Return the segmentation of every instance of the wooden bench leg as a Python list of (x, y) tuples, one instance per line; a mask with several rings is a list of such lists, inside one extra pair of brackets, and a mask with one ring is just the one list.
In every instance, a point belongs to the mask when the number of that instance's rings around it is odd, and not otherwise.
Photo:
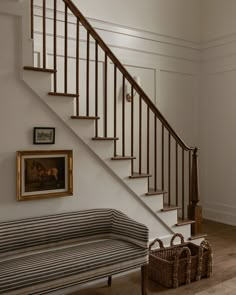
[(112, 281), (112, 276), (109, 276), (108, 279), (108, 285), (110, 288)]
[(147, 265), (145, 265), (141, 267), (141, 295), (147, 295)]

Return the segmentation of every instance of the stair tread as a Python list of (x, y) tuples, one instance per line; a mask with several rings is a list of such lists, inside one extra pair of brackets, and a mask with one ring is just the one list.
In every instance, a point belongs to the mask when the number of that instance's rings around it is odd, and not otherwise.
[(173, 205), (171, 205), (169, 206), (168, 204), (164, 204), (163, 210), (162, 208), (161, 211), (164, 212), (175, 210), (181, 209), (181, 207)]
[(194, 220), (185, 219), (183, 220), (181, 219), (177, 221), (179, 222), (176, 223), (176, 226), (180, 226), (184, 225), (196, 223), (195, 222)]
[(114, 137), (95, 137), (91, 138), (94, 140), (98, 140), (99, 142), (99, 140), (104, 141), (114, 140), (118, 140), (120, 138)]
[(90, 120), (96, 120), (100, 119), (100, 117), (94, 116), (71, 116), (72, 119), (78, 119), (87, 120), (85, 119)]
[(191, 237), (187, 240), (191, 240), (189, 241), (201, 238), (205, 238), (207, 235), (208, 234), (200, 233), (202, 234), (191, 235)]
[(53, 96), (58, 96), (73, 97), (79, 97), (79, 94), (68, 93), (54, 92), (49, 92), (48, 95)]
[(29, 66), (24, 66), (23, 69), (25, 70), (36, 71), (50, 73), (56, 73), (57, 71), (53, 69), (42, 68)]
[(129, 160), (136, 159), (136, 157), (130, 156), (117, 156), (110, 158), (113, 160)]
[(140, 174), (138, 173), (134, 173), (128, 177), (132, 179), (137, 178), (141, 178), (150, 177), (153, 175), (149, 174), (142, 174), (144, 173)]
[(150, 189), (146, 194), (147, 196), (158, 195), (162, 194), (166, 194), (167, 192), (160, 189), (154, 190), (155, 189)]

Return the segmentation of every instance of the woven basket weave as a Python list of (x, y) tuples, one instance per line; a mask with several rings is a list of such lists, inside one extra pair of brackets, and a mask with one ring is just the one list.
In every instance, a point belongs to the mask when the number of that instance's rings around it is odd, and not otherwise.
[[(206, 240), (202, 242), (200, 246), (194, 244), (189, 242), (184, 242), (184, 237), (180, 234), (175, 234), (171, 240), (170, 247), (164, 247), (162, 242), (160, 239), (156, 239), (150, 244), (149, 249), (149, 263), (148, 268), (149, 278), (156, 281), (162, 285), (169, 288), (175, 288), (183, 284), (188, 284), (192, 281), (199, 280), (204, 277), (209, 277), (212, 273), (212, 252), (210, 244)], [(182, 243), (174, 246), (174, 241), (176, 237), (180, 237)], [(151, 250), (155, 243), (158, 243), (160, 248)]]

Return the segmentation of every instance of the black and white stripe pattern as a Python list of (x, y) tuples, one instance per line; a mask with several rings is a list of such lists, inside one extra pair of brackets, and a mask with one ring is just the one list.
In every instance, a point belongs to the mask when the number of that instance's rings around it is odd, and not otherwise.
[[(148, 253), (147, 249), (148, 239), (148, 231), (145, 226), (132, 220), (122, 213), (113, 209), (95, 209), (54, 215), (50, 216), (0, 223), (0, 294), (43, 294), (43, 290), (50, 288), (54, 289), (75, 283), (85, 282), (97, 278), (145, 264), (148, 260)], [(89, 237), (94, 239), (88, 243), (78, 243)], [(103, 238), (103, 240), (97, 240), (98, 237)], [(73, 243), (67, 244), (72, 241)]]
[(24, 252), (26, 247), (34, 247), (50, 243), (61, 242), (65, 240), (79, 238), (93, 235), (106, 234), (110, 232), (111, 228), (112, 210), (104, 210), (96, 209), (94, 210), (90, 210), (67, 213), (21, 220), (0, 223), (0, 253), (4, 253), (4, 257), (8, 251), (9, 252), (16, 250), (23, 249)]

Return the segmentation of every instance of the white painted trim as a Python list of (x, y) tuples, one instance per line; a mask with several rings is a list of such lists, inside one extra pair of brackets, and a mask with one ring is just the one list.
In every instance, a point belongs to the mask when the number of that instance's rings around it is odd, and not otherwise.
[(230, 58), (235, 58), (236, 54), (236, 50), (235, 53), (226, 54), (222, 54), (222, 53), (218, 55), (216, 55), (212, 57), (210, 53), (204, 55), (204, 56), (201, 60), (201, 62), (206, 63), (216, 61), (214, 62), (218, 62), (220, 60)]
[(228, 35), (217, 38), (206, 42), (202, 42), (202, 46), (201, 53), (202, 51), (201, 58), (201, 62), (204, 63), (212, 62), (216, 62), (223, 59), (235, 58), (236, 54), (236, 34), (230, 34), (232, 35)]
[(218, 222), (231, 225), (236, 226), (236, 207), (228, 206), (224, 204), (216, 203), (204, 203), (203, 206), (203, 217), (206, 219), (212, 220)]
[[(194, 62), (199, 63), (200, 61), (200, 52), (197, 52), (198, 55), (199, 53), (199, 57), (196, 58), (192, 57), (193, 58), (188, 57), (184, 57), (184, 54), (180, 55), (175, 54), (166, 54), (162, 49), (163, 53), (162, 54), (161, 49), (159, 52), (152, 49), (154, 48), (150, 46), (150, 48), (146, 49), (146, 50), (135, 47), (116, 45), (106, 41), (107, 46), (111, 48), (118, 49), (122, 49), (130, 51), (132, 51), (145, 54), (157, 56), (169, 58), (186, 61)], [(68, 37), (68, 40), (76, 42), (76, 39), (72, 37)], [(57, 34), (57, 38), (64, 39), (64, 36), (60, 34)], [(34, 31), (35, 35), (36, 34), (42, 35), (42, 32), (38, 31)], [(84, 43), (87, 41), (84, 39), (80, 39), (80, 42)], [(53, 35), (48, 33), (47, 32), (47, 37), (53, 37)], [(96, 42), (90, 41), (90, 44), (92, 44)], [(135, 37), (136, 39), (136, 36), (129, 36), (131, 37)], [(164, 44), (165, 46), (165, 43), (161, 43)]]
[(229, 68), (225, 67), (225, 69), (220, 69), (214, 70), (209, 72), (205, 71), (205, 75), (210, 75), (208, 76), (212, 75), (211, 76), (222, 74), (224, 73), (228, 73), (235, 72), (236, 70), (235, 65), (232, 65), (232, 68)]
[(231, 33), (233, 34), (223, 35), (216, 38), (209, 39), (206, 41), (202, 41), (201, 44), (201, 49), (204, 50), (219, 47), (229, 44), (230, 44), (236, 41), (236, 33)]
[(160, 72), (170, 73), (177, 74), (185, 76), (191, 76), (195, 78), (195, 77), (199, 75), (196, 73), (187, 72), (181, 71), (177, 71), (164, 69), (160, 69)]

